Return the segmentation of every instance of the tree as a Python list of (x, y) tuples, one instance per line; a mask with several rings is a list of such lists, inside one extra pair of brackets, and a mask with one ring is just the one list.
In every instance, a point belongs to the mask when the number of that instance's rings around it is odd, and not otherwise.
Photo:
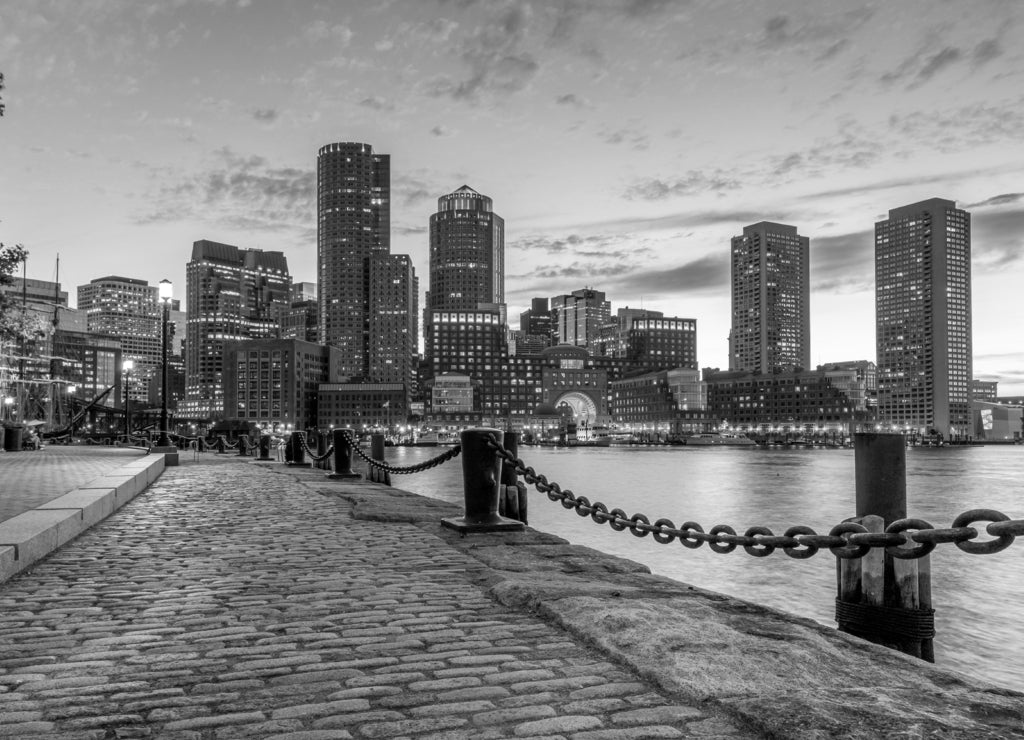
[[(27, 318), (23, 312), (10, 310), (16, 302), (10, 293), (0, 291), (0, 341), (38, 338), (42, 329), (38, 321), (31, 317)], [(22, 245), (5, 246), (0, 242), (0, 286), (13, 284), (13, 276), (17, 266), (25, 260), (28, 254)]]

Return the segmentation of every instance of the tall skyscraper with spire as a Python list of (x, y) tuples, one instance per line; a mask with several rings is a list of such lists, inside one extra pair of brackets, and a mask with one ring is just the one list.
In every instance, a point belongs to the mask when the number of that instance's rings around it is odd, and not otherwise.
[(745, 227), (741, 236), (733, 237), (731, 245), (731, 329), (729, 337), (730, 370), (765, 374), (797, 367), (809, 369), (810, 360), (809, 239), (797, 234), (797, 227), (764, 221)]
[(417, 349), (417, 284), (408, 255), (390, 255), (390, 155), (374, 153), (372, 145), (352, 142), (327, 144), (318, 152), (318, 314), (320, 343), (336, 347), (340, 353), (340, 375), (354, 381), (402, 382), (411, 387), (413, 358)]
[(954, 201), (935, 198), (890, 210), (888, 219), (875, 223), (876, 333), (879, 419), (903, 429), (912, 428), (925, 435), (935, 430), (946, 438), (970, 435), (970, 387), (972, 376), (971, 271), (971, 225), (969, 212), (957, 208)]

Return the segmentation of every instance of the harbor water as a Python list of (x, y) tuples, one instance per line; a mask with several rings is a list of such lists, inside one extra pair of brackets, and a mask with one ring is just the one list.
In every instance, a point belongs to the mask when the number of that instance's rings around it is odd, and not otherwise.
[[(665, 516), (676, 524), (694, 520), (706, 530), (717, 524), (729, 524), (739, 533), (754, 525), (767, 526), (778, 535), (794, 524), (808, 525), (821, 534), (855, 513), (854, 451), (850, 449), (643, 447), (615, 446), (608, 448), (520, 448), (520, 458), (563, 488), (631, 514), (644, 513), (652, 522)], [(810, 618), (834, 628), (835, 559), (826, 549), (806, 560), (791, 559), (780, 550), (765, 558), (751, 557), (740, 548), (729, 554), (717, 554), (705, 546), (688, 550), (677, 541), (664, 545), (595, 523), (553, 502), (530, 486), (529, 525), (588, 547), (646, 564), (654, 573)], [(1024, 686), (1024, 537), (1008, 548), (994, 555), (971, 555), (950, 544), (939, 545), (932, 554), (933, 605), (936, 611), (936, 664), (1022, 692)], [(936, 527), (949, 527), (960, 512), (976, 508), (998, 509), (1013, 519), (1024, 518), (1024, 446), (986, 446), (982, 447), (910, 448), (907, 452), (907, 516), (924, 519)], [(464, 499), (459, 458), (416, 475), (393, 476), (394, 486), (461, 505)], [(438, 455), (444, 447), (388, 447), (385, 459), (397, 466), (411, 465)], [(979, 540), (989, 539), (981, 522)]]

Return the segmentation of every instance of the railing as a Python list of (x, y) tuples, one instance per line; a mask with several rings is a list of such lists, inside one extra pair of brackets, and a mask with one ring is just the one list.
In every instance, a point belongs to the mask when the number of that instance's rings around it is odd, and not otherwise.
[[(517, 435), (493, 429), (474, 429), (463, 431), (460, 444), (431, 459), (404, 468), (385, 463), (383, 435), (373, 435), (370, 455), (361, 450), (349, 430), (334, 430), (329, 445), (325, 435), (318, 435), (315, 453), (303, 432), (296, 432), (277, 448), (286, 465), (297, 467), (319, 466), (328, 470), (330, 479), (359, 479), (351, 469), (353, 454), (366, 462), (369, 481), (390, 484), (390, 475), (418, 473), (462, 456), (465, 516), (440, 522), (464, 534), (520, 530), (528, 520), (526, 486), (518, 477), (556, 503), (599, 525), (668, 545), (678, 541), (684, 548), (695, 549), (707, 544), (714, 553), (727, 554), (740, 550), (753, 557), (769, 557), (779, 551), (794, 559), (807, 559), (826, 549), (836, 558), (837, 576), (836, 620), (840, 629), (933, 662), (934, 611), (931, 606), (930, 553), (939, 545), (952, 544), (967, 554), (995, 554), (1009, 547), (1024, 531), (1024, 519), (1013, 519), (998, 510), (978, 508), (959, 513), (948, 527), (936, 527), (926, 520), (906, 516), (905, 475), (905, 447), (899, 435), (865, 434), (855, 437), (857, 488), (856, 516), (831, 526), (826, 535), (805, 524), (794, 524), (778, 535), (766, 526), (747, 527), (741, 535), (729, 524), (716, 524), (707, 529), (696, 521), (684, 521), (679, 527), (671, 519), (626, 511), (572, 492), (538, 472), (517, 456)], [(252, 444), (244, 436), (231, 445), (222, 436), (213, 442), (219, 454), (235, 448), (241, 456), (259, 448), (259, 462), (271, 462), (267, 436)], [(980, 541), (983, 532), (993, 539)]]

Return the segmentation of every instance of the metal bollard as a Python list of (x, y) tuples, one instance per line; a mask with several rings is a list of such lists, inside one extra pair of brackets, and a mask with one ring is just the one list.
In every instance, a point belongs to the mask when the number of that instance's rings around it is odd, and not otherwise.
[(330, 479), (360, 479), (361, 475), (351, 470), (352, 451), (350, 445), (348, 436), (344, 430), (333, 430), (334, 458), (334, 472), (326, 476)]
[(260, 436), (258, 444), (259, 446), (259, 454), (258, 461), (264, 462), (263, 461), (269, 462), (273, 461), (270, 455), (271, 445), (271, 435), (267, 434)]
[(239, 448), (238, 456), (243, 457), (248, 457), (248, 452), (249, 438), (247, 434), (243, 434), (238, 437), (238, 450)]
[[(385, 434), (376, 433), (371, 435), (371, 450), (370, 457), (375, 460), (385, 461)], [(369, 465), (368, 470), (367, 479), (373, 482), (390, 485), (390, 476), (388, 472), (376, 466)]]
[(317, 455), (319, 459), (317, 462), (315, 467), (319, 469), (329, 469), (329, 460), (326, 455), (329, 446), (328, 433), (317, 431)]
[[(880, 548), (873, 548), (861, 558), (837, 559), (839, 593), (836, 602), (836, 619), (839, 630), (934, 663), (934, 613), (931, 602), (930, 555), (914, 559), (896, 558)], [(902, 434), (855, 434), (856, 516), (853, 520), (873, 533), (880, 534), (894, 521), (906, 519), (906, 447)], [(915, 543), (909, 542), (901, 547), (916, 547)]]
[(217, 436), (217, 439), (215, 444), (216, 448), (217, 454), (224, 454), (226, 450), (226, 437), (222, 434)]
[(299, 431), (295, 431), (291, 433), (290, 442), (290, 450), (291, 448), (290, 460), (287, 464), (291, 467), (311, 467), (311, 463), (306, 462), (303, 441), (303, 432)]
[(464, 430), (461, 434), (461, 452), (464, 482), (465, 516), (458, 519), (442, 519), (442, 525), (464, 533), (475, 532), (515, 531), (524, 529), (524, 523), (500, 516), (498, 512), (499, 487), (501, 483), (501, 458), (487, 444), (488, 437), (493, 435), (500, 444), (503, 440), (503, 432), (496, 429), (481, 428)]

